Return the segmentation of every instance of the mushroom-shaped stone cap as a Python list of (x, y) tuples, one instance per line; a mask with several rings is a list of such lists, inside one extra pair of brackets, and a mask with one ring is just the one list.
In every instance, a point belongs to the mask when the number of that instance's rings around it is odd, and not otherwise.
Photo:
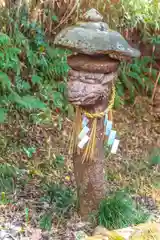
[[(110, 30), (107, 24), (101, 21), (102, 17), (96, 10), (91, 9), (91, 10), (87, 12), (84, 16), (84, 22), (78, 22), (76, 25), (68, 27), (64, 29), (56, 36), (55, 41), (55, 45), (67, 48), (77, 52), (77, 53), (81, 53), (90, 55), (109, 54), (113, 54), (113, 53), (124, 56), (133, 57), (139, 57), (140, 55), (139, 50), (132, 48), (120, 33), (116, 32), (117, 31)], [(92, 13), (94, 13), (93, 15), (92, 17)]]

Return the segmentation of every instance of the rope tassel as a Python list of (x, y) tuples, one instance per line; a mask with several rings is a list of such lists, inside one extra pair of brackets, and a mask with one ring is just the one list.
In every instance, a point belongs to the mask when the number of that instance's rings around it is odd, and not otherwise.
[[(74, 120), (72, 132), (70, 140), (69, 153), (72, 154), (76, 153), (80, 154), (82, 150), (81, 149), (85, 148), (82, 158), (82, 162), (93, 160), (94, 156), (94, 152), (96, 145), (96, 140), (97, 122), (98, 118), (101, 118), (107, 115), (112, 122), (112, 110), (114, 103), (115, 96), (116, 92), (115, 93), (115, 88), (113, 85), (112, 90), (112, 96), (108, 107), (104, 112), (96, 113), (91, 113), (84, 111), (81, 107), (77, 106), (76, 109), (75, 120)], [(89, 121), (88, 119), (90, 119), (91, 123), (90, 124), (90, 129), (87, 125)], [(82, 120), (83, 117), (83, 122)]]

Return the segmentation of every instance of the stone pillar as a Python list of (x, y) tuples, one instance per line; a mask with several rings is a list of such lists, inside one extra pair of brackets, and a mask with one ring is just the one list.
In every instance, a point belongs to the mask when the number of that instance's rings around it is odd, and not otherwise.
[[(111, 95), (112, 86), (117, 78), (119, 65), (120, 61), (140, 56), (140, 52), (137, 50), (132, 48), (118, 32), (110, 30), (107, 24), (103, 22), (103, 16), (94, 9), (91, 9), (83, 16), (82, 21), (73, 26), (68, 27), (62, 30), (55, 38), (55, 45), (73, 50), (73, 54), (68, 59), (68, 63), (71, 68), (68, 75), (68, 99), (73, 105), (88, 113), (104, 113)], [(104, 132), (104, 116), (99, 116), (98, 114), (97, 120), (89, 119), (89, 127), (95, 130), (95, 144), (92, 150), (87, 147), (91, 153), (89, 156), (90, 159), (83, 159), (87, 156), (84, 153), (86, 146), (82, 149), (78, 149), (77, 142), (78, 135), (83, 126), (77, 123), (81, 121), (82, 115), (78, 115), (74, 135), (74, 143), (73, 156), (74, 172), (76, 180), (79, 205), (79, 210), (81, 217), (86, 218), (97, 209), (100, 202), (105, 196), (107, 191), (105, 182), (104, 161), (104, 152), (103, 148)], [(93, 121), (96, 122), (95, 128), (91, 126)]]
[[(81, 108), (90, 113), (104, 112), (108, 105), (109, 99), (111, 95), (111, 90), (114, 83), (117, 77), (117, 70), (119, 65), (119, 61), (113, 60), (107, 56), (97, 57), (92, 57), (79, 54), (80, 55), (69, 57), (68, 60), (68, 64), (73, 69), (69, 71), (68, 93), (68, 97), (71, 103), (81, 106)], [(106, 187), (104, 165), (105, 165), (104, 150), (104, 117), (102, 117), (97, 119), (96, 137), (96, 143), (94, 151), (94, 155), (93, 159), (89, 159), (83, 162), (82, 158), (84, 150), (78, 151), (74, 150), (73, 156), (74, 172), (77, 185), (78, 194), (78, 198), (80, 203), (79, 207), (80, 215), (87, 218), (89, 213), (93, 213), (94, 210), (97, 210), (99, 203), (106, 195)], [(89, 127), (91, 127), (92, 119), (88, 119), (90, 120)]]

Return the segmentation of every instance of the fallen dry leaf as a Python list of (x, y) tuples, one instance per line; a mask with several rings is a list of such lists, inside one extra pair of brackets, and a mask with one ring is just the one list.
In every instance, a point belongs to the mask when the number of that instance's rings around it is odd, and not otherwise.
[(41, 238), (42, 231), (39, 229), (33, 229), (32, 232), (31, 239), (34, 240), (40, 240)]

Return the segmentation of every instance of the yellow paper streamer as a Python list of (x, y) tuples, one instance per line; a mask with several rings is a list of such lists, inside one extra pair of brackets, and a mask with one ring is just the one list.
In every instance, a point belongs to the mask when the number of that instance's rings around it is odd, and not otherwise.
[(115, 96), (116, 92), (115, 87), (113, 84), (112, 90), (112, 94), (111, 99), (107, 108), (104, 112), (94, 113), (90, 113), (85, 111), (85, 110), (78, 106), (76, 106), (76, 113), (71, 136), (70, 140), (69, 153), (70, 154), (76, 153), (80, 154), (81, 152), (81, 150), (77, 148), (78, 142), (78, 134), (80, 133), (82, 126), (82, 116), (83, 114), (88, 118), (92, 120), (91, 129), (90, 138), (85, 148), (82, 158), (82, 162), (90, 160), (93, 160), (94, 156), (94, 152), (96, 144), (96, 137), (97, 123), (97, 119), (100, 118), (104, 117), (109, 111), (112, 118), (112, 109), (114, 104)]

